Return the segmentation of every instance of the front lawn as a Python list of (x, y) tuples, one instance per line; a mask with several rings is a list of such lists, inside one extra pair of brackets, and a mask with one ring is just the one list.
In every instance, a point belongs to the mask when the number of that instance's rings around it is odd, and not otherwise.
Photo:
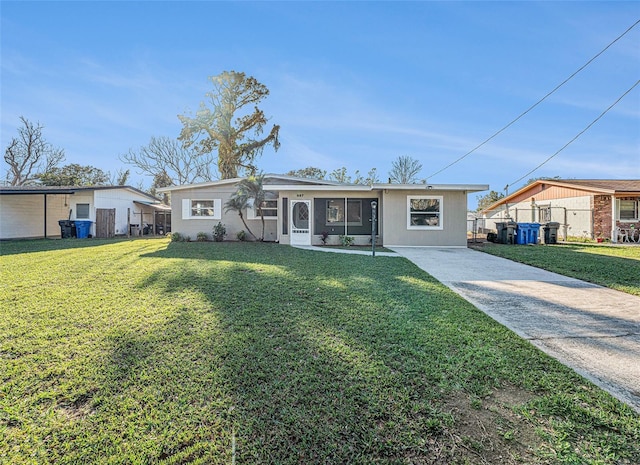
[(111, 240), (67, 240), (0, 243), (0, 463), (25, 464), (188, 464), (497, 464), (640, 464), (640, 417), (633, 411), (505, 329), (403, 258), (320, 253), (273, 244), (235, 243), (170, 243), (165, 239)]
[(487, 242), (474, 247), (479, 250), (498, 256), (530, 265), (632, 294), (640, 296), (640, 247), (634, 246), (608, 246), (581, 244), (569, 245), (561, 244), (545, 246), (541, 245), (515, 245), (495, 244)]

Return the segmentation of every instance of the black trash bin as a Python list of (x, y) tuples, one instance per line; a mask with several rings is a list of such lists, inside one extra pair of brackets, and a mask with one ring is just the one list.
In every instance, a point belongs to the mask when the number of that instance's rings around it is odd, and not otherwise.
[(561, 223), (555, 222), (549, 222), (543, 227), (544, 235), (544, 240), (545, 244), (557, 244), (557, 232)]
[(517, 223), (511, 221), (507, 222), (502, 222), (496, 223), (497, 235), (497, 242), (504, 244), (514, 244), (516, 241), (516, 237)]
[(69, 238), (76, 237), (76, 231), (75, 222), (70, 220), (59, 220), (59, 225), (61, 229), (61, 238)]

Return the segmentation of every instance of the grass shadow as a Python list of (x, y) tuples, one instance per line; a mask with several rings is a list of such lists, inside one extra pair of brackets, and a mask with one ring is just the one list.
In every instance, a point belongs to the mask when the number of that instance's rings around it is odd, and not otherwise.
[(219, 341), (225, 352), (221, 368), (234, 400), (241, 458), (256, 463), (269, 462), (269, 457), (278, 457), (282, 463), (357, 462), (360, 453), (368, 462), (385, 457), (392, 462), (417, 457), (426, 450), (425, 439), (431, 438), (432, 452), (450, 453), (456, 442), (446, 445), (445, 434), (456, 420), (443, 406), (449, 394), (462, 390), (472, 398), (482, 398), (508, 384), (543, 394), (560, 389), (574, 393), (586, 382), (492, 320), (404, 259), (323, 254), (274, 245), (256, 244), (172, 244), (164, 250), (148, 254), (145, 258), (197, 259), (206, 263), (181, 267), (179, 271), (151, 276), (149, 282), (171, 295), (181, 289), (189, 289), (206, 298), (208, 310), (218, 316), (222, 330)]
[[(0, 241), (0, 256), (4, 256), (42, 252), (70, 250), (97, 247), (136, 240), (132, 238), (118, 237), (119, 238), (101, 239), (91, 238), (79, 239), (75, 238), (61, 239), (44, 239), (22, 240), (4, 240)], [(159, 236), (158, 239), (164, 239)]]

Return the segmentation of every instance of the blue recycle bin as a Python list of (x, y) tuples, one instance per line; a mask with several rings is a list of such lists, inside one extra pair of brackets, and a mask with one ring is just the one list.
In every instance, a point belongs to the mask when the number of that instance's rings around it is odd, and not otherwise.
[(516, 238), (516, 244), (536, 244), (538, 243), (540, 224), (538, 223), (518, 223), (517, 233)]
[(538, 223), (529, 223), (529, 227), (528, 231), (527, 242), (529, 244), (537, 244), (538, 242), (540, 228), (540, 224)]
[(92, 221), (88, 221), (76, 220), (75, 222), (77, 238), (88, 238), (89, 236)]
[(515, 243), (521, 245), (527, 244), (529, 233), (529, 223), (517, 223), (517, 227), (515, 239)]

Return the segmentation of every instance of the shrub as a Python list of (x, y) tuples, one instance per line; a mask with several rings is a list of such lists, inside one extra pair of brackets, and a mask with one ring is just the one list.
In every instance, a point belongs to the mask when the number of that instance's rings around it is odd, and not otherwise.
[(246, 240), (246, 234), (244, 230), (241, 230), (237, 232), (236, 236), (239, 241), (241, 241), (241, 242)]
[(350, 236), (340, 235), (339, 237), (342, 245), (345, 246), (350, 246), (354, 243), (355, 239), (354, 237)]
[(225, 225), (220, 222), (219, 222), (214, 226), (213, 231), (213, 237), (214, 241), (219, 242), (223, 241), (223, 240), (226, 235), (226, 229)]
[(176, 232), (172, 233), (170, 233), (171, 242), (189, 242), (190, 240), (189, 236)]
[(326, 245), (329, 234), (327, 231), (322, 231), (320, 239), (322, 240), (323, 245)]
[(197, 235), (197, 241), (200, 242), (205, 242), (208, 240), (208, 236), (207, 233), (203, 232), (198, 232)]

